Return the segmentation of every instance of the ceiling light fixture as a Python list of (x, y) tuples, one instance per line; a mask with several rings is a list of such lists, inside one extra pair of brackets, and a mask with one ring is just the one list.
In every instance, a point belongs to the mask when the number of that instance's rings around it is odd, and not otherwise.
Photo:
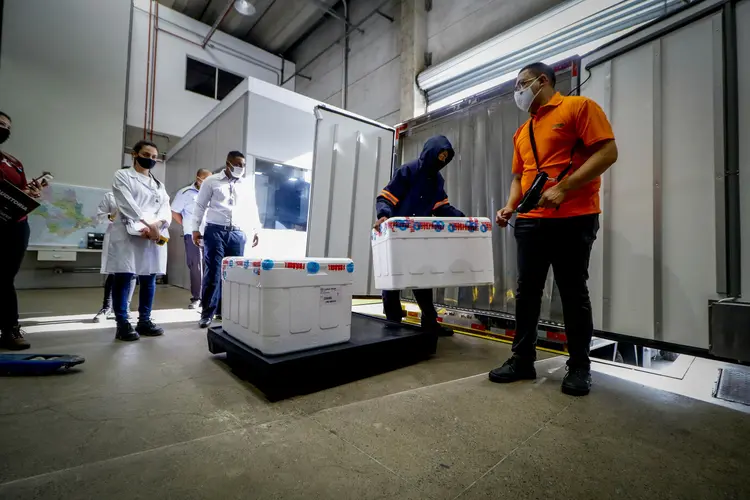
[(256, 10), (253, 4), (252, 4), (247, 0), (236, 0), (234, 4), (235, 10), (241, 14), (247, 16), (251, 16), (255, 14)]

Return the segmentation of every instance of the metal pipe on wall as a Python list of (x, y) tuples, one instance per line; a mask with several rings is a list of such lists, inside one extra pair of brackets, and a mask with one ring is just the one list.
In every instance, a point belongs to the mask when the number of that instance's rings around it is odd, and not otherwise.
[[(343, 48), (342, 75), (341, 106), (343, 110), (347, 108), (348, 90), (348, 66), (349, 40), (347, 36), (344, 37)], [(343, 17), (345, 35), (347, 32), (347, 27), (350, 25), (349, 20), (348, 4), (347, 0), (342, 0), (344, 16)]]
[(348, 37), (374, 15), (378, 14), (379, 10), (392, 1), (393, 0), (383, 0), (376, 8), (369, 13), (350, 30), (346, 31), (344, 35), (329, 45), (317, 54), (300, 68), (295, 71), (290, 77), (282, 81), (282, 85), (283, 85), (300, 74), (305, 69), (329, 50)]
[(144, 115), (143, 138), (145, 141), (148, 127), (148, 115), (149, 93), (149, 78), (151, 65), (150, 61), (151, 51), (152, 16), (153, 0), (149, 0), (148, 23), (147, 59), (145, 80), (146, 84), (145, 92)]
[(154, 23), (154, 42), (152, 64), (151, 97), (150, 120), (150, 140), (153, 141), (154, 133), (154, 119), (156, 79), (157, 69), (158, 38), (159, 4), (157, 1), (156, 5)]
[[(277, 67), (256, 58), (233, 49), (215, 41), (211, 41), (210, 48), (219, 51), (245, 61), (258, 67), (269, 71), (275, 74), (277, 78), (277, 84), (282, 86), (282, 79), (281, 70)], [(161, 32), (196, 46), (202, 47), (201, 42), (197, 42), (186, 37), (168, 30), (159, 26), (157, 29)], [(167, 19), (160, 19), (159, 21), (175, 27), (191, 35), (201, 38), (205, 36), (200, 33), (193, 31)], [(147, 11), (134, 5), (133, 9), (147, 14)]]
[(725, 211), (726, 215), (725, 226), (727, 246), (726, 251), (727, 274), (726, 279), (727, 297), (741, 297), (742, 269), (741, 262), (742, 258), (741, 241), (740, 170), (739, 103), (739, 87), (736, 6), (732, 1), (724, 4), (722, 11), (723, 25), (724, 73), (725, 144)]
[(212, 26), (210, 30), (201, 43), (201, 47), (205, 49), (206, 46), (215, 32), (231, 10), (235, 0), (228, 0), (227, 5), (223, 12), (221, 16), (217, 17), (216, 22)]

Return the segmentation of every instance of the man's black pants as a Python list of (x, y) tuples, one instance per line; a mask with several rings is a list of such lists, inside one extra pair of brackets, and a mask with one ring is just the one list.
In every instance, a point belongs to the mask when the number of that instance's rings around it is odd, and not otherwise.
[[(432, 289), (414, 289), (412, 292), (417, 303), (421, 309), (423, 325), (432, 324), (437, 322), (437, 313), (434, 307)], [(402, 321), (402, 311), (400, 299), (400, 290), (382, 291), (382, 296), (384, 308), (384, 313), (388, 320), (398, 322)]]
[(592, 308), (587, 283), (591, 250), (599, 228), (598, 214), (565, 218), (517, 219), (515, 226), (518, 261), (518, 285), (516, 297), (516, 333), (513, 344), (514, 356), (533, 361), (537, 358), (535, 349), (542, 296), (549, 267), (552, 266), (555, 281), (561, 296), (569, 356), (568, 366), (586, 368), (590, 367), (589, 350), (593, 332)]

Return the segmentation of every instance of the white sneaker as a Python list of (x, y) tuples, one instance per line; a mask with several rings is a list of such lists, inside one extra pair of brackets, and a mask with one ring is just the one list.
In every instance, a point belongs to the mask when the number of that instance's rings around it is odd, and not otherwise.
[(110, 319), (110, 315), (114, 316), (114, 312), (110, 309), (106, 308), (102, 308), (95, 316), (93, 319), (93, 322), (98, 323), (102, 321), (104, 319)]
[(194, 300), (192, 301), (191, 301), (188, 307), (188, 309), (192, 310), (199, 309), (201, 305), (201, 301), (199, 300)]

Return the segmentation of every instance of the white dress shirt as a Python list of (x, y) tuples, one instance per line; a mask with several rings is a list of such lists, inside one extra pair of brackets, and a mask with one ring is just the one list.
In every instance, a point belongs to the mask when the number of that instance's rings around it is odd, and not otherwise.
[(225, 170), (204, 179), (195, 203), (192, 226), (199, 227), (205, 216), (205, 223), (223, 226), (232, 226), (240, 229), (252, 236), (258, 233), (261, 225), (257, 206), (255, 192), (254, 177), (244, 177), (237, 179), (227, 176)]
[(193, 184), (179, 190), (176, 194), (171, 207), (172, 211), (181, 215), (184, 234), (189, 236), (197, 227), (200, 232), (203, 232), (203, 225), (194, 225), (194, 214), (196, 199), (199, 193), (199, 189)]

